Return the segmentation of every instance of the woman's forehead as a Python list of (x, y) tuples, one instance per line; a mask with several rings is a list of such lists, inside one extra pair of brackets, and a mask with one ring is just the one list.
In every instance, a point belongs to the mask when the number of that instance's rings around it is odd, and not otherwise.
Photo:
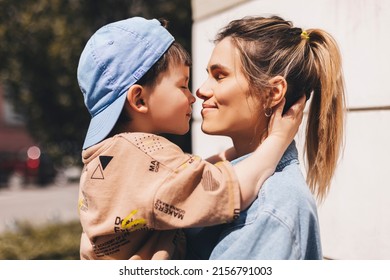
[(240, 59), (240, 55), (238, 50), (232, 42), (230, 38), (228, 37), (222, 40), (216, 44), (213, 51), (209, 61), (208, 68), (211, 70), (216, 67), (229, 69), (232, 70), (236, 67), (241, 64)]

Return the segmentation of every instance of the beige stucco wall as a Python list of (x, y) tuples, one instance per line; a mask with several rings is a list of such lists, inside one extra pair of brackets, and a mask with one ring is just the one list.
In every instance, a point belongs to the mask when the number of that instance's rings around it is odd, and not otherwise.
[[(390, 74), (390, 54), (388, 50), (390, 43), (389, 29), (390, 25), (390, 1), (384, 0), (371, 1), (367, 0), (320, 0), (312, 1), (300, 0), (216, 1), (193, 0), (194, 15), (193, 36), (193, 92), (198, 88), (206, 77), (205, 68), (213, 47), (211, 41), (219, 28), (223, 27), (230, 20), (248, 15), (265, 15), (276, 14), (293, 21), (295, 25), (304, 28), (322, 28), (330, 32), (338, 41), (343, 57), (347, 94), (347, 105), (350, 110), (347, 115), (346, 126), (345, 150), (337, 169), (328, 198), (319, 208), (320, 223), (324, 253), (325, 257), (337, 259), (390, 259), (390, 184), (388, 176), (390, 170), (390, 90), (387, 84)], [(231, 145), (230, 139), (205, 135), (200, 130), (200, 101), (195, 106), (193, 129), (193, 152), (204, 157), (222, 150)], [(304, 131), (301, 129), (296, 139), (302, 153)]]
[(192, 1), (192, 16), (194, 21), (198, 21), (217, 14), (229, 9), (233, 8), (233, 7), (245, 2), (250, 1), (248, 0), (199, 0), (195, 1)]

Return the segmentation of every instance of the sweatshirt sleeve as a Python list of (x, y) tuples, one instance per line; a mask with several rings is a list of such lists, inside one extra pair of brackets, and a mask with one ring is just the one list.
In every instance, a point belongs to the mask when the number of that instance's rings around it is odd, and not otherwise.
[(220, 162), (214, 165), (196, 156), (191, 156), (189, 159), (172, 171), (156, 192), (154, 199), (154, 209), (155, 227), (158, 229), (165, 229), (178, 227), (182, 228), (187, 227), (206, 226), (230, 222), (236, 218), (240, 212), (240, 194), (238, 182), (233, 169), (228, 161)]
[[(80, 183), (79, 211), (84, 230), (90, 239), (101, 234), (107, 235), (121, 232), (125, 234), (137, 231), (164, 230), (189, 227), (215, 225), (232, 221), (239, 215), (240, 203), (240, 194), (239, 185), (232, 166), (229, 162), (221, 162), (214, 165), (196, 156), (186, 154), (177, 146), (163, 137), (150, 134), (138, 133), (130, 133), (113, 138), (85, 152), (83, 157), (85, 165)], [(133, 239), (137, 236), (133, 234)]]
[(151, 212), (150, 226), (156, 229), (166, 229), (213, 225), (230, 222), (240, 214), (240, 192), (238, 180), (231, 164), (227, 160), (213, 165), (197, 156), (184, 153), (178, 146), (162, 137), (148, 134), (132, 134), (126, 138), (131, 141), (143, 155), (142, 159), (149, 168), (142, 177), (143, 185), (148, 188), (147, 194), (152, 200), (152, 205), (145, 205)]

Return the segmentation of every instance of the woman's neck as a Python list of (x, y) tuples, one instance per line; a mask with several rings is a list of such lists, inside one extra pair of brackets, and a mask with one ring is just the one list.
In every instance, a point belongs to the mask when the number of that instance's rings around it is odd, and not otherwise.
[(266, 133), (262, 132), (263, 133), (256, 133), (251, 136), (244, 137), (242, 135), (234, 137), (231, 137), (236, 153), (237, 158), (247, 154), (251, 153), (256, 150), (256, 149), (261, 143), (265, 138), (267, 136)]

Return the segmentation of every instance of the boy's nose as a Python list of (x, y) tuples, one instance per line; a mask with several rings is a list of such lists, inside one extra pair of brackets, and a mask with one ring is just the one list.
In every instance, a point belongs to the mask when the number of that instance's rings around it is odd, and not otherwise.
[(195, 103), (196, 99), (194, 95), (190, 94), (189, 99), (190, 104), (191, 104)]

